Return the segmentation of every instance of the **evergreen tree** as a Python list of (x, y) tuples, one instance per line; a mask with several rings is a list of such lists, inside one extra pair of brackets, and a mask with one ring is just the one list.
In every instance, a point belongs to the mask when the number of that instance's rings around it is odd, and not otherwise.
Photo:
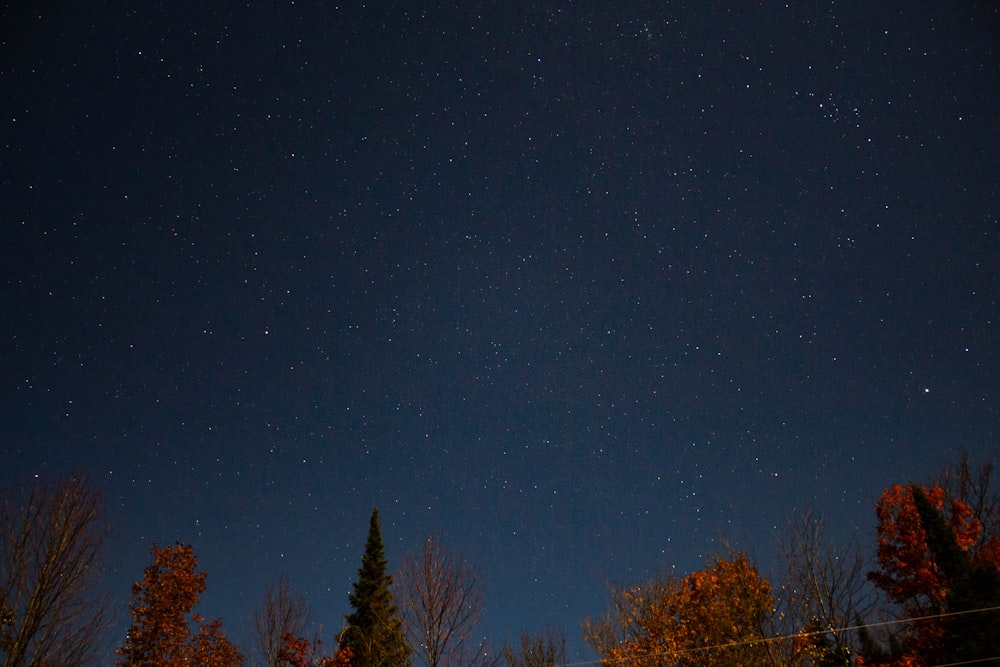
[(1000, 605), (1000, 570), (995, 563), (985, 560), (975, 560), (959, 547), (954, 531), (940, 511), (933, 506), (919, 487), (913, 484), (912, 491), (921, 522), (926, 533), (928, 546), (949, 587), (945, 600), (947, 613), (956, 614), (947, 618), (944, 626), (943, 653), (949, 659), (977, 660), (995, 656), (995, 642), (1000, 633), (1000, 614), (994, 610)]
[(372, 513), (365, 551), (353, 590), (349, 595), (349, 601), (354, 611), (346, 617), (346, 626), (339, 637), (339, 645), (349, 647), (353, 655), (351, 662), (352, 667), (411, 667), (411, 650), (406, 642), (401, 620), (391, 592), (392, 578), (387, 572), (387, 560), (384, 553), (377, 508)]
[(955, 531), (942, 514), (932, 503), (919, 485), (912, 484), (911, 489), (915, 506), (926, 537), (927, 546), (944, 581), (951, 582), (959, 578), (968, 571), (972, 561), (969, 556), (958, 544), (958, 539)]

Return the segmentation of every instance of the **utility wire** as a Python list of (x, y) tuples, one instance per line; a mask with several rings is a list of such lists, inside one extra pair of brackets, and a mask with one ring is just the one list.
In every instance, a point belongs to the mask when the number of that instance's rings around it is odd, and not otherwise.
[[(979, 609), (950, 612), (878, 622), (807, 632), (802, 632), (772, 637), (763, 637), (740, 641), (657, 653), (642, 657), (647, 658), (655, 658), (669, 654), (676, 655), (728, 648), (732, 648), (756, 644), (771, 643), (799, 638), (893, 625), (977, 613), (1000, 611), (1000, 605)], [(980, 664), (999, 659), (994, 657), (943, 665), (938, 665), (934, 667), (952, 667), (971, 664)], [(579, 667), (604, 663), (608, 659), (566, 663), (561, 667)]]

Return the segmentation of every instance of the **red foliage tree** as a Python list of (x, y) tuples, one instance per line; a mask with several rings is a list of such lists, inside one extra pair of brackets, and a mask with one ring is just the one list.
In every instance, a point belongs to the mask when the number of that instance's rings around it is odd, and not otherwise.
[[(916, 615), (939, 613), (943, 607), (947, 586), (928, 546), (926, 533), (922, 525), (910, 487), (897, 484), (884, 491), (876, 509), (878, 520), (878, 543), (877, 556), (880, 568), (869, 575), (870, 579), (894, 601), (904, 605), (909, 613)], [(944, 490), (936, 485), (922, 490), (930, 502), (947, 517), (957, 539), (958, 546), (967, 552), (977, 543), (982, 527), (981, 522), (973, 517), (969, 505), (961, 499), (947, 498)]]
[[(151, 550), (154, 563), (146, 568), (144, 579), (133, 584), (133, 600), (130, 606), (132, 621), (125, 644), (115, 652), (121, 657), (115, 664), (126, 667), (236, 667), (243, 664), (243, 658), (236, 647), (227, 639), (218, 620), (206, 622), (200, 614), (191, 614), (205, 588), (206, 572), (197, 572), (197, 560), (190, 545), (179, 544), (160, 549), (155, 543)], [(196, 623), (199, 627), (198, 634), (193, 637), (188, 623)]]
[(948, 611), (948, 600), (954, 581), (945, 564), (939, 561), (928, 539), (925, 523), (918, 510), (916, 495), (922, 494), (932, 508), (938, 510), (953, 534), (955, 553), (967, 555), (969, 561), (996, 563), (997, 550), (993, 539), (982, 540), (983, 524), (966, 499), (950, 496), (942, 486), (906, 486), (897, 484), (884, 491), (876, 507), (878, 522), (878, 569), (868, 574), (869, 578), (894, 602), (900, 605), (903, 617), (923, 618), (906, 626), (894, 639), (901, 649), (893, 659), (880, 662), (860, 660), (858, 664), (866, 667), (873, 666), (908, 667), (945, 657), (942, 645), (946, 632), (945, 620), (937, 615)]
[(350, 667), (351, 663), (352, 653), (348, 646), (343, 646), (332, 656), (321, 656), (322, 641), (317, 638), (312, 644), (304, 638), (290, 633), (282, 635), (282, 646), (278, 653), (278, 664), (282, 667)]

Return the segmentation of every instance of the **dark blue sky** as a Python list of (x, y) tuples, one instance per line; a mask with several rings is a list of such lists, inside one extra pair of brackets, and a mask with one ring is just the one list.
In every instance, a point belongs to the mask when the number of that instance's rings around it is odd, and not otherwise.
[(808, 507), (825, 515), (832, 534), (872, 543), (875, 498), (890, 483), (926, 479), (963, 446), (977, 459), (996, 450), (1000, 428), (1000, 297), (998, 13), (990, 3), (759, 2), (357, 3), (48, 3), (39, 9), (0, 9), (0, 245), (3, 484), (87, 469), (106, 492), (111, 533), (107, 578), (124, 618), (130, 583), (141, 576), (151, 543), (192, 542), (209, 577), (203, 608), (241, 641), (267, 581), (284, 573), (308, 597), (327, 636), (340, 627), (374, 504), (380, 507), (390, 566), (432, 532), (483, 570), (489, 635), (496, 641), (550, 624), (567, 631), (573, 660), (587, 659), (578, 623), (605, 606), (605, 582), (699, 568), (724, 537), (755, 554), (768, 575), (788, 517)]

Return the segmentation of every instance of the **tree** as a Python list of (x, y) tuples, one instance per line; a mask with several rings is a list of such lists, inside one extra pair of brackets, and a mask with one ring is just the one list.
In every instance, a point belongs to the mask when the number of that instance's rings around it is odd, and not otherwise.
[(944, 465), (933, 482), (944, 489), (947, 498), (960, 499), (969, 506), (973, 518), (983, 526), (977, 542), (971, 550), (978, 558), (994, 562), (1000, 562), (1000, 492), (993, 483), (993, 477), (996, 467), (996, 460), (988, 460), (975, 464), (971, 462), (968, 452), (963, 450), (955, 463)]
[(566, 664), (566, 642), (564, 633), (549, 628), (540, 634), (536, 635), (525, 632), (520, 635), (519, 644), (515, 647), (506, 642), (503, 648), (502, 654), (506, 667), (560, 667)]
[(201, 623), (198, 634), (193, 637), (190, 652), (191, 658), (188, 664), (199, 667), (236, 667), (244, 664), (244, 659), (237, 647), (229, 641), (222, 629), (221, 621), (217, 619), (204, 623), (199, 615), (195, 615), (195, 621)]
[(387, 560), (384, 554), (377, 507), (371, 516), (366, 546), (357, 580), (348, 599), (354, 611), (346, 617), (346, 626), (339, 636), (339, 645), (349, 647), (353, 655), (351, 663), (357, 667), (411, 667), (411, 655), (392, 594), (392, 578), (387, 572)]
[(857, 652), (857, 642), (851, 633), (840, 629), (851, 626), (857, 618), (867, 616), (872, 606), (870, 586), (865, 576), (866, 567), (861, 548), (854, 542), (839, 546), (822, 539), (823, 520), (811, 514), (804, 514), (797, 523), (790, 524), (790, 537), (781, 547), (785, 562), (785, 580), (782, 586), (782, 618), (778, 634), (786, 635), (801, 633), (800, 638), (789, 647), (787, 661), (822, 667), (851, 665), (851, 656)]
[[(218, 620), (206, 622), (200, 614), (191, 613), (205, 589), (206, 572), (197, 572), (198, 562), (190, 545), (179, 544), (161, 549), (154, 543), (151, 550), (154, 563), (146, 568), (143, 581), (133, 584), (130, 611), (132, 619), (125, 644), (115, 652), (121, 657), (115, 663), (124, 667), (235, 667), (243, 664), (242, 655), (226, 637)], [(193, 637), (188, 623), (196, 623), (199, 627), (198, 633)]]
[(676, 580), (672, 578), (653, 577), (647, 581), (627, 588), (609, 583), (610, 607), (603, 617), (596, 619), (588, 618), (583, 621), (584, 640), (600, 655), (604, 657), (602, 663), (608, 667), (612, 667), (615, 663), (613, 654), (628, 645), (637, 643), (652, 632), (659, 632), (643, 619), (649, 615), (653, 607), (672, 595), (678, 586)]
[(352, 653), (348, 646), (343, 646), (331, 657), (322, 656), (322, 642), (318, 637), (311, 643), (302, 637), (287, 633), (281, 637), (281, 645), (276, 656), (276, 666), (281, 667), (351, 667)]
[[(867, 576), (894, 602), (905, 605), (909, 615), (928, 615), (942, 612), (944, 602), (944, 589), (938, 564), (933, 559), (911, 488), (897, 483), (883, 492), (876, 508), (876, 513), (879, 519), (877, 556), (879, 567)], [(962, 499), (948, 499), (942, 487), (936, 485), (929, 488), (921, 488), (921, 492), (936, 509), (946, 511), (958, 545), (965, 552), (976, 543), (983, 524), (973, 518), (970, 507)]]
[(103, 597), (97, 593), (99, 556), (107, 530), (100, 522), (102, 507), (100, 495), (85, 481), (75, 476), (49, 484), (36, 483), (29, 486), (22, 495), (12, 491), (7, 493), (0, 506), (0, 615), (0, 664), (4, 667), (68, 667), (95, 663), (99, 640), (107, 627), (107, 606)]
[(704, 570), (695, 572), (682, 579), (653, 580), (649, 585), (613, 590), (613, 611), (605, 620), (585, 622), (585, 640), (600, 654), (605, 665), (630, 665), (634, 667), (661, 667), (668, 665), (687, 667), (773, 665), (775, 661), (765, 640), (764, 625), (773, 612), (775, 603), (769, 582), (760, 576), (743, 553), (729, 559), (718, 557)]
[(420, 663), (428, 667), (460, 667), (478, 662), (487, 655), (484, 638), (477, 641), (472, 635), (482, 616), (484, 605), (479, 589), (479, 578), (477, 570), (443, 548), (432, 535), (425, 542), (419, 554), (407, 554), (397, 577), (395, 591), (399, 604), (406, 636)]
[(996, 615), (968, 614), (941, 616), (995, 605), (1000, 578), (1000, 551), (997, 547), (997, 497), (990, 487), (993, 464), (985, 464), (974, 470), (964, 454), (956, 466), (946, 467), (939, 484), (928, 486), (897, 484), (885, 490), (876, 508), (878, 519), (878, 568), (867, 575), (898, 608), (901, 617), (923, 617), (891, 635), (889, 651), (869, 649), (863, 652), (863, 665), (904, 664), (908, 661), (927, 662), (973, 653), (999, 630)]
[(945, 595), (945, 608), (948, 615), (942, 619), (943, 633), (940, 656), (952, 661), (959, 660), (969, 661), (995, 658), (995, 643), (1000, 634), (1000, 614), (995, 609), (1000, 606), (1000, 569), (996, 563), (980, 559), (975, 560), (959, 545), (956, 533), (940, 511), (936, 509), (917, 484), (911, 488), (929, 549), (947, 588)]
[(302, 633), (309, 615), (309, 606), (304, 596), (293, 593), (287, 577), (282, 576), (277, 580), (270, 583), (266, 589), (262, 605), (254, 614), (253, 634), (255, 647), (262, 658), (266, 667), (279, 667), (279, 653), (283, 646), (283, 639), (286, 635), (297, 636)]

